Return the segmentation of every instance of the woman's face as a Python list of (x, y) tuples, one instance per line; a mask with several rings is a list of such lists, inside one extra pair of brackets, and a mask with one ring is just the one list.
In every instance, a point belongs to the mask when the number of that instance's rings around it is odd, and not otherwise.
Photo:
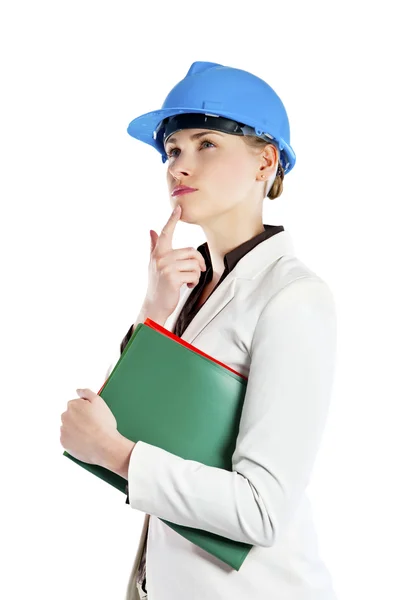
[[(165, 144), (165, 151), (168, 156), (167, 169), (167, 181), (171, 206), (181, 205), (182, 210), (181, 219), (187, 222), (201, 225), (226, 212), (237, 209), (239, 205), (259, 195), (259, 203), (263, 200), (262, 192), (265, 179), (260, 178), (259, 165), (268, 163), (261, 156), (260, 152), (250, 147), (238, 136), (205, 129), (183, 129), (172, 134)], [(196, 188), (196, 192), (172, 196), (173, 189), (178, 185)]]

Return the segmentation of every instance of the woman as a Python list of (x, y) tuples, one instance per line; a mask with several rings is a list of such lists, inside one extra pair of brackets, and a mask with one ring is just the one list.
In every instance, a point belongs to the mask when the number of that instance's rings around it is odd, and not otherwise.
[[(149, 317), (208, 354), (248, 377), (246, 392), (231, 472), (183, 459), (140, 440), (133, 445), (123, 471), (110, 462), (106, 465), (128, 479), (128, 504), (146, 514), (140, 542), (129, 581), (126, 599), (166, 600), (242, 599), (327, 600), (336, 599), (328, 570), (319, 556), (317, 540), (306, 491), (328, 414), (335, 367), (336, 337), (336, 316), (334, 298), (327, 284), (296, 257), (291, 239), (283, 226), (262, 224), (263, 198), (275, 199), (282, 193), (284, 177), (295, 165), (286, 110), (270, 85), (249, 72), (209, 62), (194, 62), (185, 77), (169, 93), (161, 109), (134, 119), (127, 128), (130, 135), (153, 146), (167, 163), (167, 182), (172, 208), (179, 207), (169, 219), (160, 236), (151, 231), (151, 253), (147, 296), (135, 325)], [(161, 519), (205, 530), (254, 545), (238, 572), (174, 532)], [(202, 227), (207, 241), (197, 248), (172, 250), (172, 234), (179, 219)], [(133, 330), (133, 324), (120, 345), (123, 352)]]
[[(189, 289), (168, 326), (176, 334), (195, 345), (249, 377), (246, 401), (258, 404), (244, 411), (232, 468), (241, 475), (227, 475), (221, 497), (218, 491), (225, 479), (214, 469), (205, 469), (201, 478), (196, 464), (191, 464), (185, 478), (185, 461), (172, 462), (160, 451), (161, 465), (147, 476), (155, 479), (165, 457), (167, 493), (161, 491), (162, 481), (147, 483), (140, 479), (143, 470), (151, 467), (156, 455), (147, 464), (145, 451), (131, 460), (130, 504), (137, 506), (131, 495), (136, 484), (145, 490), (136, 497), (144, 511), (255, 545), (237, 573), (193, 546), (153, 516), (145, 525), (127, 596), (135, 599), (135, 583), (142, 599), (152, 592), (155, 600), (189, 598), (325, 600), (335, 598), (329, 575), (320, 558), (305, 490), (327, 415), (335, 358), (335, 306), (330, 290), (322, 280), (294, 256), (289, 238), (283, 227), (262, 224), (263, 198), (276, 199), (283, 191), (283, 178), (295, 165), (295, 155), (290, 146), (289, 122), (283, 104), (268, 84), (249, 73), (214, 63), (194, 62), (184, 79), (170, 91), (161, 110), (144, 115), (129, 123), (128, 134), (155, 147), (167, 163), (167, 181), (172, 207), (180, 206), (175, 219), (202, 226), (207, 241), (191, 259), (174, 256), (169, 243), (158, 271), (168, 266), (172, 274), (179, 260)], [(136, 323), (144, 320), (156, 306), (161, 325), (172, 312), (160, 284), (158, 297), (149, 285), (149, 302)], [(223, 282), (225, 288), (245, 256), (240, 290), (236, 289), (233, 300), (221, 311), (225, 296), (215, 294)], [(146, 549), (149, 525), (149, 581), (146, 577)], [(214, 302), (200, 325), (198, 320), (214, 295)], [(120, 345), (122, 352), (133, 330), (133, 325)], [(152, 232), (152, 253), (156, 250), (157, 236)], [(196, 192), (179, 191), (179, 185), (194, 188)], [(157, 509), (162, 502), (169, 506), (162, 515)], [(276, 243), (279, 247), (270, 249), (271, 263), (266, 246)], [(172, 215), (165, 234), (175, 225)], [(229, 495), (225, 508), (220, 500)], [(201, 496), (201, 485), (209, 492)], [(135, 464), (141, 472), (135, 477)], [(152, 491), (156, 499), (146, 498)], [(167, 311), (162, 315), (162, 301)]]

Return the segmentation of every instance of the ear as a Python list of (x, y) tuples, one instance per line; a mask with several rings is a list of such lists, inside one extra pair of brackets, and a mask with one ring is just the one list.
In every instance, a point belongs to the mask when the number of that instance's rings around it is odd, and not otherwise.
[(267, 167), (271, 167), (272, 173), (277, 168), (279, 160), (279, 154), (277, 148), (273, 145), (275, 144), (267, 144), (267, 145), (264, 149), (262, 155), (267, 164)]
[(279, 157), (278, 151), (273, 144), (267, 144), (260, 154), (259, 161), (259, 167), (257, 175), (257, 180), (267, 180), (274, 175), (278, 167)]

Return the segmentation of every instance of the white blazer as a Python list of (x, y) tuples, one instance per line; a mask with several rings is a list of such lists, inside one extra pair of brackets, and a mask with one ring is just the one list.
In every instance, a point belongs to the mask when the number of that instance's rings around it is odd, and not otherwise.
[[(336, 600), (329, 571), (321, 559), (309, 501), (306, 493), (328, 414), (334, 379), (336, 354), (336, 308), (332, 292), (326, 283), (295, 256), (291, 238), (286, 229), (260, 243), (245, 255), (203, 305), (182, 335), (183, 339), (248, 377), (247, 388), (235, 450), (232, 459), (232, 472), (184, 459), (139, 440), (131, 455), (128, 475), (130, 507), (145, 513), (143, 528), (126, 593), (126, 600), (140, 600), (135, 580), (148, 527), (146, 586), (150, 600)], [(238, 572), (188, 541), (162, 522), (160, 518), (183, 525), (207, 530), (226, 537), (254, 545)], [(182, 306), (193, 290), (183, 286), (178, 306), (163, 326), (172, 332)]]

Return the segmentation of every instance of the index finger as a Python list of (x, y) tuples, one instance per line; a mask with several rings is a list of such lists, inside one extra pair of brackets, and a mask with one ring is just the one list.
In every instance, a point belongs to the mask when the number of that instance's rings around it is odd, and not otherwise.
[(160, 250), (164, 252), (172, 248), (172, 240), (174, 232), (176, 225), (180, 218), (181, 213), (181, 209), (180, 205), (177, 205), (163, 228), (157, 241), (157, 245)]

